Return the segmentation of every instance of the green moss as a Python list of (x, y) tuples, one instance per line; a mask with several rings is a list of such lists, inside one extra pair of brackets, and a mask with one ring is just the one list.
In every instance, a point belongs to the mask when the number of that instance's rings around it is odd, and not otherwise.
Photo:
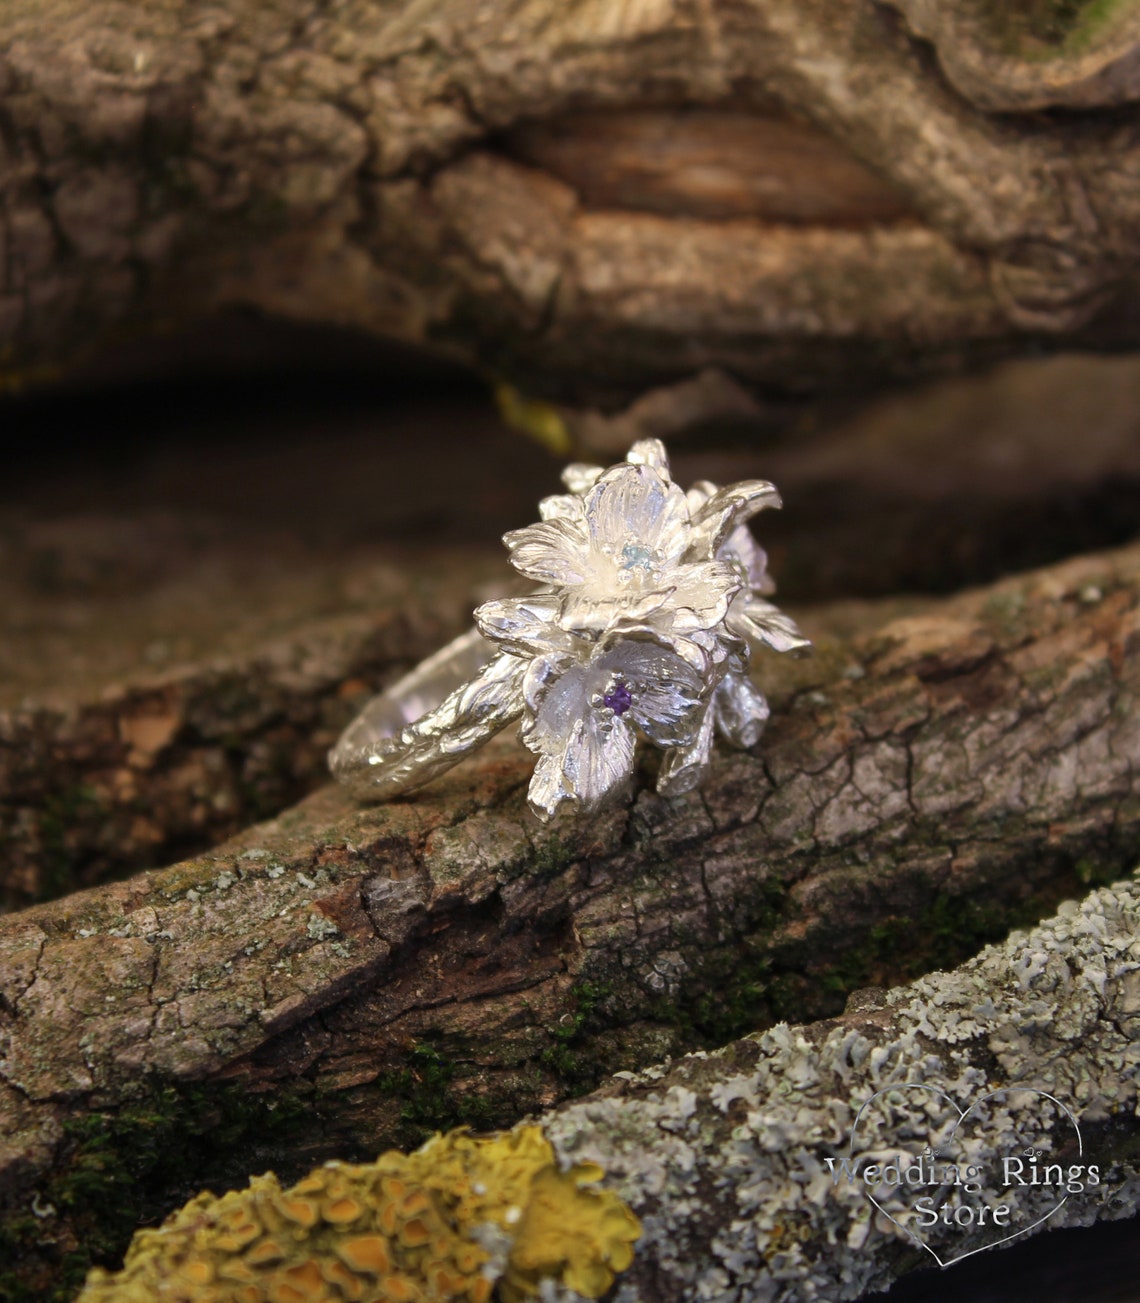
[(528, 876), (533, 873), (535, 877), (556, 875), (582, 857), (575, 847), (561, 837), (556, 835), (543, 838), (535, 838), (532, 853), (527, 863)]
[[(244, 1086), (158, 1086), (145, 1097), (113, 1110), (80, 1114), (65, 1121), (63, 1157), (37, 1197), (37, 1208), (54, 1210), (54, 1215), (42, 1218), (19, 1213), (0, 1224), (0, 1299), (5, 1303), (63, 1303), (74, 1296), (92, 1265), (115, 1266), (138, 1226), (155, 1223), (201, 1188), (207, 1171), (220, 1173), (223, 1180), (241, 1179), (255, 1162), (259, 1147), (269, 1140), (278, 1149), (312, 1123), (312, 1110), (295, 1093), (253, 1094)], [(55, 1235), (62, 1221), (64, 1234)]]
[(701, 952), (691, 960), (689, 973), (674, 996), (654, 1002), (648, 1013), (653, 1020), (676, 1029), (683, 1049), (712, 1048), (780, 1021), (806, 1022), (839, 1014), (850, 992), (865, 986), (893, 986), (936, 969), (951, 969), (1017, 927), (1030, 926), (1053, 911), (1064, 897), (1084, 894), (1080, 882), (1093, 886), (1119, 877), (1119, 863), (1091, 858), (1078, 862), (1072, 874), (1058, 873), (1045, 887), (1016, 900), (997, 900), (979, 895), (936, 894), (921, 910), (887, 917), (865, 929), (839, 929), (825, 934), (817, 928), (798, 941), (780, 943), (773, 934), (791, 918), (783, 884), (770, 883), (764, 896), (753, 902), (756, 923), (748, 938)]
[(422, 1042), (413, 1046), (404, 1065), (381, 1075), (372, 1089), (401, 1103), (394, 1142), (403, 1147), (414, 1147), (437, 1131), (447, 1131), (460, 1126), (468, 1126), (476, 1130), (488, 1129), (498, 1121), (500, 1111), (487, 1096), (464, 1089), (464, 1076), (457, 1063), (432, 1045)]
[[(422, 1041), (413, 1046), (402, 1064), (384, 1073), (366, 1089), (397, 1104), (394, 1128), (388, 1142), (413, 1148), (435, 1132), (466, 1126), (480, 1132), (511, 1124), (529, 1108), (538, 1108), (549, 1096), (552, 1075), (560, 1097), (581, 1095), (596, 1087), (611, 1068), (598, 1062), (591, 1048), (594, 1035), (612, 1025), (613, 1018), (600, 1016), (599, 1007), (612, 992), (609, 983), (583, 980), (571, 989), (573, 1007), (561, 1020), (536, 1032), (537, 1042), (528, 1048), (511, 1041), (497, 1058), (494, 1048), (482, 1042), (476, 1047), (478, 1067), (464, 1055), (464, 1045), (449, 1040), (446, 1045)], [(484, 1090), (481, 1078), (488, 1062), (493, 1063), (493, 1091)]]
[(1081, 857), (1074, 866), (1074, 872), (1081, 883), (1088, 888), (1106, 886), (1118, 880), (1121, 875), (1119, 864), (1104, 861), (1091, 857)]
[(704, 1048), (712, 1048), (779, 1019), (773, 1006), (772, 962), (763, 945), (756, 948), (716, 955), (702, 970), (700, 986), (693, 994), (686, 993), (673, 1005), (678, 1024)]
[(952, 896), (943, 892), (914, 917), (903, 915), (892, 917), (872, 927), (859, 945), (831, 949), (827, 970), (821, 974), (822, 987), (836, 999), (837, 1010), (850, 992), (867, 985), (889, 986), (908, 981), (936, 969), (953, 969), (987, 945), (1001, 940), (1014, 928), (1031, 926), (1052, 911), (1067, 892), (1053, 890), (1015, 902), (999, 902), (970, 895)]
[(986, 0), (978, 5), (979, 18), (1008, 53), (1025, 57), (1052, 57), (1060, 54), (1075, 55), (1086, 51), (1121, 16), (1134, 9), (1129, 0)]
[(742, 910), (747, 935), (718, 948), (703, 947), (690, 963), (690, 972), (675, 995), (656, 1004), (653, 1017), (676, 1027), (693, 1048), (711, 1048), (788, 1016), (793, 1004), (774, 970), (771, 942), (773, 932), (794, 914), (785, 881), (768, 875), (758, 881), (750, 899)]
[(105, 808), (97, 791), (87, 785), (78, 784), (50, 794), (44, 800), (39, 819), (41, 858), (37, 899), (54, 899), (76, 889), (77, 864), (73, 844), (77, 829), (89, 826), (104, 813)]
[(995, 632), (1006, 634), (1016, 633), (1020, 626), (1020, 621), (1026, 609), (1026, 597), (1022, 591), (1000, 591), (993, 594), (985, 601), (981, 612), (983, 619), (998, 627)]
[(602, 981), (582, 981), (570, 989), (575, 1008), (546, 1030), (551, 1042), (539, 1055), (541, 1066), (554, 1075), (570, 1096), (582, 1095), (597, 1087), (605, 1072), (589, 1052), (589, 1043), (593, 1033), (605, 1026), (608, 1020), (598, 1019), (597, 1009), (613, 992), (612, 984)]

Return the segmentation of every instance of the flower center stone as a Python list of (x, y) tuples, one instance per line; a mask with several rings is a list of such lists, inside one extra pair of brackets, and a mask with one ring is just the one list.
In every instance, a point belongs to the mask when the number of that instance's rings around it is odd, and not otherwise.
[(603, 697), (603, 704), (611, 709), (615, 715), (621, 715), (628, 711), (632, 703), (632, 695), (628, 686), (624, 682), (618, 681)]
[(630, 542), (625, 544), (620, 551), (619, 565), (622, 570), (629, 571), (636, 569), (647, 571), (651, 568), (652, 554), (650, 549), (644, 545)]

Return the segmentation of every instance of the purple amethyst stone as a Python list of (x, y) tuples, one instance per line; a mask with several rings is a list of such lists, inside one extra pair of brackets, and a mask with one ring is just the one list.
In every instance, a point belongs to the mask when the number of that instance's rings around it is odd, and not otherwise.
[(628, 711), (632, 703), (632, 696), (629, 688), (624, 682), (618, 681), (610, 691), (603, 696), (603, 704), (611, 709), (615, 715), (620, 716)]

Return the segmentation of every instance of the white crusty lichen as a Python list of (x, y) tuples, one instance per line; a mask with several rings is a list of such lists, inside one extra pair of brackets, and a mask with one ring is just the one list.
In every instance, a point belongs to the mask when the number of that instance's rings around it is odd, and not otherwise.
[[(1050, 1228), (1130, 1215), (1140, 1206), (1135, 1139), (1140, 1130), (1140, 883), (1131, 879), (1062, 906), (1055, 917), (1030, 931), (1018, 931), (951, 973), (936, 973), (852, 1006), (845, 1018), (804, 1027), (778, 1026), (719, 1051), (624, 1077), (617, 1091), (567, 1106), (543, 1121), (562, 1162), (595, 1161), (607, 1169), (609, 1187), (634, 1208), (644, 1225), (636, 1262), (617, 1290), (619, 1303), (713, 1300), (736, 1303), (853, 1299), (932, 1259), (915, 1237), (948, 1262), (1042, 1220)], [(970, 1165), (977, 1170), (976, 1191), (950, 1185), (874, 1186), (877, 1208), (862, 1180), (845, 1180), (840, 1160), (912, 1167), (928, 1144), (941, 1177), (952, 1161), (965, 1188)], [(934, 1209), (1007, 1205), (1003, 1225), (922, 1225), (914, 1209), (918, 1197), (929, 1197)], [(1021, 1158), (1026, 1179), (1051, 1163), (1084, 1169), (1074, 1189), (1005, 1179), (1004, 1160)]]

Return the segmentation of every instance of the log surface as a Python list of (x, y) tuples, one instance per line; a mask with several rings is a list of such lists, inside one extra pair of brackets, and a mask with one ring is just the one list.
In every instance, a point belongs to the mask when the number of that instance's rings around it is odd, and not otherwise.
[[(334, 323), (434, 350), (574, 404), (619, 402), (716, 365), (759, 392), (800, 394), (943, 368), (1064, 339), (1120, 346), (1139, 337), (1129, 298), (1140, 256), (1140, 133), (1135, 120), (1137, 27), (1125, 4), (1069, 6), (1042, 40), (1032, 4), (1015, 6), (1013, 29), (1001, 33), (1002, 4), (809, 0), (740, 5), (714, 0), (575, 0), (554, 10), (533, 0), (437, 0), (412, 6), (387, 0), (124, 4), (119, 0), (12, 0), (0, 18), (0, 356), (21, 376), (106, 340), (240, 303), (303, 321)], [(650, 159), (661, 136), (671, 141), (668, 158)]]
[[(544, 1123), (565, 1161), (597, 1161), (609, 1174), (609, 1182), (644, 1219), (645, 1230), (632, 1266), (614, 1293), (617, 1303), (684, 1303), (701, 1297), (731, 1303), (795, 1303), (808, 1296), (850, 1301), (934, 1260), (949, 1264), (1019, 1231), (1032, 1233), (1132, 1216), (1140, 1209), (1140, 1166), (1137, 1162), (1137, 1045), (1140, 1039), (1140, 885), (1134, 878), (1064, 905), (1057, 916), (1031, 931), (1021, 931), (952, 972), (934, 974), (904, 988), (859, 992), (842, 1018), (806, 1026), (780, 1026), (709, 1055), (626, 1075), (597, 1096), (561, 1109)], [(923, 1196), (934, 1210), (962, 1208), (973, 1215), (973, 1225), (924, 1222), (914, 1209)], [(892, 1187), (885, 1168), (901, 1159), (900, 1169), (925, 1173), (926, 1185)], [(938, 1188), (948, 1162), (976, 1189)], [(980, 1222), (981, 1213), (1005, 1206), (1008, 1223), (1003, 1228)], [(927, 1144), (943, 1154), (941, 1165), (915, 1164)], [(852, 1157), (859, 1178), (850, 1182), (839, 1163)], [(1116, 1282), (1125, 1297), (1134, 1277), (1122, 1274)], [(880, 1182), (865, 1167), (872, 1159), (879, 1164)], [(1034, 1150), (1040, 1155), (1035, 1173), (1025, 1155)]]
[[(508, 737), (416, 797), (362, 810), (331, 788), (208, 855), (0, 919), (0, 1170), (11, 1212), (85, 1161), (84, 1118), (112, 1131), (158, 1088), (175, 1088), (165, 1107), (187, 1109), (185, 1087), (271, 1101), (293, 1100), (305, 1115), (304, 1135), (276, 1140), (259, 1115), (221, 1157), (222, 1180), (267, 1163), (287, 1172), (327, 1156), (369, 1152), (454, 1120), (495, 1125), (594, 1085), (604, 1075), (780, 1020), (832, 1015), (849, 989), (962, 959), (971, 947), (1132, 864), (1140, 853), (1138, 663), (1140, 548), (1075, 561), (961, 596), (827, 644), (823, 655), (775, 690), (776, 714), (757, 754), (723, 755), (702, 792), (670, 802), (643, 791), (630, 809), (538, 829), (524, 809), (530, 754)], [(74, 1214), (55, 1204), (58, 1221), (34, 1224), (38, 1255), (75, 1249), (84, 1236)], [(174, 1192), (159, 1180), (155, 1203), (168, 1207)], [(205, 1180), (200, 1162), (184, 1180)]]
[[(206, 402), (179, 431), (155, 431), (148, 406), (125, 393), (10, 405), (13, 437), (35, 447), (84, 421), (138, 441), (112, 468), (98, 446), (61, 450), (49, 481), (13, 464), (0, 498), (0, 902), (20, 905), (185, 857), (285, 808), (326, 780), (324, 752), (369, 693), (467, 627), (477, 602), (504, 591), (512, 576), (497, 535), (533, 519), (536, 501), (557, 486), (558, 462), (502, 427), (487, 406), (450, 402), (337, 410), (318, 419), (287, 395), (265, 411), (234, 412), (226, 394)], [(890, 597), (865, 614), (867, 627), (926, 607), (922, 593), (949, 592), (1130, 539), (1140, 510), (1140, 367), (1134, 358), (1070, 356), (1010, 364), (976, 380), (943, 381), (888, 396), (805, 441), (752, 450), (765, 427), (753, 424), (742, 447), (715, 450), (702, 441), (672, 444), (678, 481), (772, 479), (787, 504), (757, 531), (779, 580), (781, 600), (825, 638), (857, 631), (835, 600)], [(674, 434), (643, 409), (636, 421), (606, 422), (607, 458), (622, 455), (636, 437)], [(176, 389), (163, 404), (177, 410), (187, 397)]]

